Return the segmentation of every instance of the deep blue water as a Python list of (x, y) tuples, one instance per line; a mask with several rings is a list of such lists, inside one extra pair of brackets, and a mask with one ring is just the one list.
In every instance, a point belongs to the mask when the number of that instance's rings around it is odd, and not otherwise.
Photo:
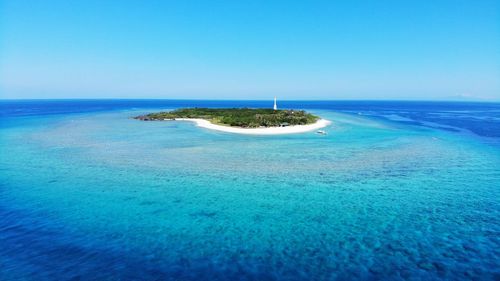
[(129, 118), (145, 112), (182, 107), (271, 107), (272, 101), (110, 100), (32, 100), (28, 101), (0, 101), (0, 280), (500, 280), (500, 103), (482, 103), (371, 101), (282, 101), (279, 107), (306, 109), (332, 121), (325, 136), (309, 133), (285, 136), (245, 136), (209, 131), (185, 122), (142, 122)]
[[(500, 138), (500, 103), (462, 102), (378, 101), (280, 101), (281, 108), (323, 109), (362, 115), (389, 120), (406, 124), (429, 127), (458, 132), (467, 131), (483, 137)], [(0, 101), (0, 117), (16, 117), (95, 112), (118, 110), (161, 108), (197, 107), (269, 107), (269, 101), (250, 101), (186, 100), (24, 100)]]

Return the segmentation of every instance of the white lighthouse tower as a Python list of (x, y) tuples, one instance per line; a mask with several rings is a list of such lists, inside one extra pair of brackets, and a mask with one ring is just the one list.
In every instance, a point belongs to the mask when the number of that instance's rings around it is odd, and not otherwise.
[(276, 96), (275, 98), (274, 96), (274, 105), (273, 109), (276, 110), (277, 110)]

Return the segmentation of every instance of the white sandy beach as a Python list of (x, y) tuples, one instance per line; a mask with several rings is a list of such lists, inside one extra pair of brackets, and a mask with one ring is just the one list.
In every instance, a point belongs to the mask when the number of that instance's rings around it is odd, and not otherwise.
[(175, 121), (189, 121), (194, 122), (200, 127), (220, 131), (231, 133), (243, 134), (254, 135), (272, 135), (291, 134), (302, 133), (312, 131), (328, 126), (332, 122), (324, 119), (320, 119), (313, 124), (305, 125), (299, 125), (283, 127), (254, 128), (241, 128), (218, 125), (212, 123), (208, 121), (203, 119), (185, 118), (176, 118)]

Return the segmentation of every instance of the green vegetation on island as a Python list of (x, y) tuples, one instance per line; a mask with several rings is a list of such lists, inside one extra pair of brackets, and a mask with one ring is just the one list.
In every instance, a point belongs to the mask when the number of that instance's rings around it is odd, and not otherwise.
[(215, 124), (247, 128), (268, 127), (275, 127), (293, 125), (304, 125), (314, 123), (320, 118), (302, 110), (284, 110), (262, 109), (240, 108), (183, 108), (165, 112), (152, 113), (135, 117), (137, 119), (147, 121), (153, 121), (174, 120), (178, 118), (194, 118), (207, 120)]

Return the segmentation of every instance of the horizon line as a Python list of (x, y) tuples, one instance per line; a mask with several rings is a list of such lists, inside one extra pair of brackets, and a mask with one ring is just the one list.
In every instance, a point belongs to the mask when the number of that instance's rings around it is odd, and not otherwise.
[[(100, 100), (104, 101), (119, 100), (160, 100), (183, 101), (269, 101), (274, 99), (212, 99), (190, 98), (0, 98), (0, 101), (96, 101)], [(276, 100), (280, 101), (291, 102), (296, 101), (319, 102), (353, 101), (368, 101), (379, 102), (388, 101), (411, 102), (466, 102), (489, 103), (500, 103), (500, 99), (478, 99), (480, 100), (472, 99), (409, 99), (278, 99)]]

